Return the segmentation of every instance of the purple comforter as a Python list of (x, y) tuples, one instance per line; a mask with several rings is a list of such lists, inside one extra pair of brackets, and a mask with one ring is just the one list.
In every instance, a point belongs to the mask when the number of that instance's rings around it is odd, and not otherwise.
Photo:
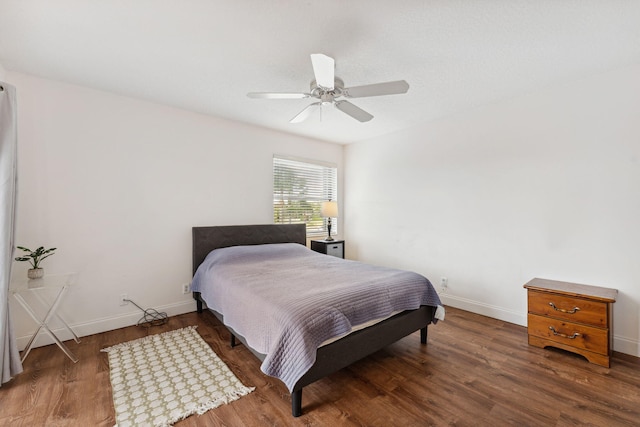
[(223, 315), (225, 324), (244, 337), (249, 345), (258, 352), (266, 355), (261, 367), (263, 373), (281, 379), (291, 392), (294, 385), (315, 362), (317, 347), (326, 340), (349, 333), (353, 327), (372, 320), (386, 317), (397, 311), (416, 309), (421, 305), (440, 306), (441, 302), (431, 283), (424, 277), (416, 273), (345, 260), (313, 252), (298, 243), (229, 247), (212, 251), (198, 269), (193, 279), (192, 290), (200, 293), (207, 306)]

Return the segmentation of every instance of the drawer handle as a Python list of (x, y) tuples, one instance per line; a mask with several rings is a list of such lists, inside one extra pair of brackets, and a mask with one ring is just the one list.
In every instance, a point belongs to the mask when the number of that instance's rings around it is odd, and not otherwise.
[(549, 326), (549, 329), (552, 331), (553, 335), (563, 337), (563, 338), (574, 339), (580, 336), (582, 334), (575, 332), (571, 335), (571, 336), (557, 332), (553, 326)]
[(553, 302), (549, 302), (549, 305), (555, 310), (564, 313), (570, 314), (574, 314), (578, 311), (581, 309), (578, 307), (574, 307), (573, 309), (569, 310), (558, 308)]

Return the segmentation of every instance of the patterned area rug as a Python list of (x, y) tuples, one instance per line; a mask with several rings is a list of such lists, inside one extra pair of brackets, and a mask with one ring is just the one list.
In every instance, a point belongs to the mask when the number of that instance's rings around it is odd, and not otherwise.
[(184, 328), (127, 342), (103, 349), (108, 355), (117, 426), (168, 426), (195, 413), (202, 414), (208, 410), (230, 402), (253, 391), (253, 388), (245, 387), (211, 349), (197, 332), (195, 326)]

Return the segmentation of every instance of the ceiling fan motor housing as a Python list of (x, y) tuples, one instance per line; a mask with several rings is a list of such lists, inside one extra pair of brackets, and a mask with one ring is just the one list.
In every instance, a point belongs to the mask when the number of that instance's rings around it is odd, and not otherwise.
[(337, 98), (343, 95), (344, 81), (336, 76), (334, 80), (334, 85), (333, 89), (323, 88), (317, 84), (316, 80), (312, 80), (310, 84), (310, 94), (312, 97), (319, 98), (323, 104), (328, 103), (333, 103), (335, 98)]

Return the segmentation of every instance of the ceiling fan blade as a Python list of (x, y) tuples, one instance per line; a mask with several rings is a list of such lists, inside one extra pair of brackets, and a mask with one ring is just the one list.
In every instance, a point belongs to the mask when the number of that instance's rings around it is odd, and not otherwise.
[(334, 89), (335, 68), (335, 63), (334, 59), (323, 54), (311, 54), (311, 59), (313, 67), (315, 78), (317, 85), (327, 90), (331, 90)]
[(409, 88), (409, 84), (403, 80), (395, 81), (359, 86), (343, 89), (343, 95), (347, 97), (353, 98), (375, 96), (398, 94), (406, 93)]
[(290, 123), (299, 123), (305, 120), (310, 117), (313, 113), (319, 109), (321, 105), (321, 102), (316, 102), (311, 104), (304, 109), (294, 117), (290, 120)]
[(285, 93), (263, 92), (251, 92), (246, 94), (249, 98), (270, 99), (300, 99), (309, 98), (311, 95), (307, 93)]
[(347, 101), (335, 101), (335, 107), (352, 117), (361, 122), (366, 122), (372, 119), (374, 115), (372, 115), (353, 104)]

